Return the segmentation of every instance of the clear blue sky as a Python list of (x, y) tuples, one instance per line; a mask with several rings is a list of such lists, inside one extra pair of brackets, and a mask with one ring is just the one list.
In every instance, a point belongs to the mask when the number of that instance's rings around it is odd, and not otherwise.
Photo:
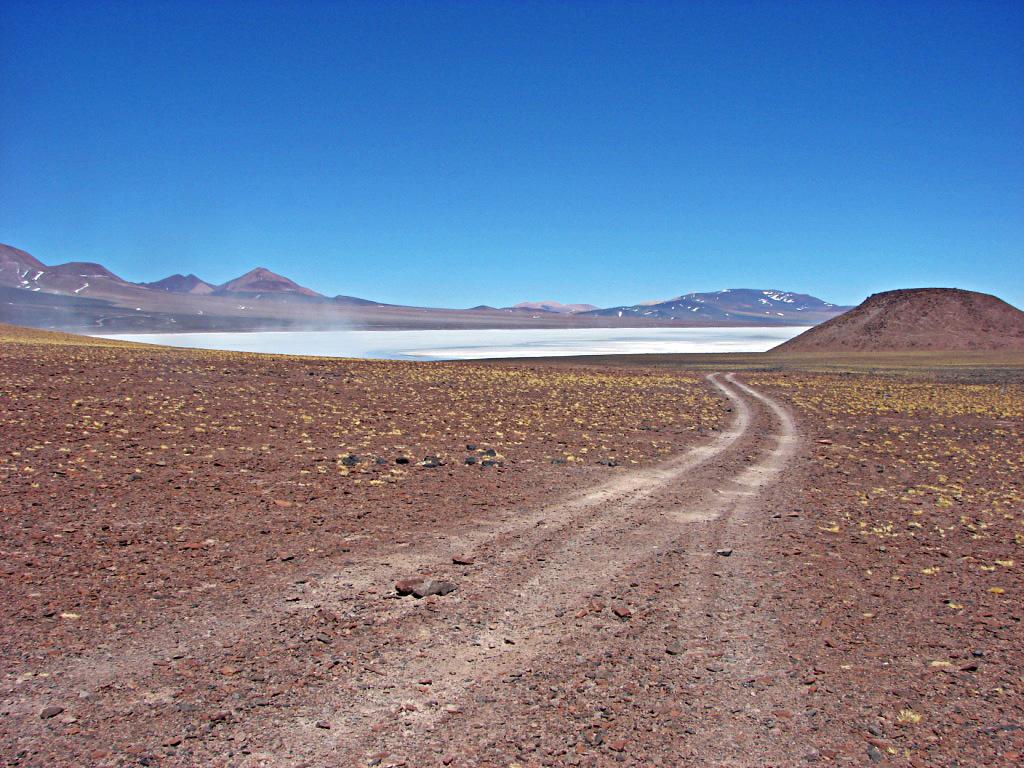
[(1024, 307), (1024, 5), (1019, 2), (550, 3), (74, 2), (59, 4), (5, 0), (0, 7), (0, 238), (49, 262), (95, 259), (130, 279), (155, 279), (178, 270), (219, 282), (260, 264), (320, 290), (410, 304), (462, 306), (540, 299), (615, 304), (725, 287), (779, 287), (851, 304), (876, 290), (929, 284), (990, 291)]

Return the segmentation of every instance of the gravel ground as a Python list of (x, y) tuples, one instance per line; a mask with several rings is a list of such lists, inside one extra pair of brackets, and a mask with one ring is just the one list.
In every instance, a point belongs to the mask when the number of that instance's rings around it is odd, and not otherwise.
[(1017, 765), (1024, 750), (1022, 595), (1024, 397), (1018, 384), (982, 385), (798, 372), (719, 374), (640, 368), (328, 361), (77, 344), (37, 334), (0, 341), (0, 502), (2, 537), (0, 752), (8, 765), (527, 766), (554, 765)]

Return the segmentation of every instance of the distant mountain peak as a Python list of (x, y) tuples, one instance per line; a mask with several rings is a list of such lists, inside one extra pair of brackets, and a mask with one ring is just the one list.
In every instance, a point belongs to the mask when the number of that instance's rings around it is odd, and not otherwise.
[(200, 295), (210, 294), (215, 290), (213, 285), (190, 273), (189, 275), (175, 274), (154, 282), (145, 282), (137, 284), (145, 288), (173, 293)]
[(0, 268), (9, 265), (12, 267), (16, 265), (24, 269), (34, 269), (45, 268), (44, 264), (27, 252), (9, 245), (4, 244), (0, 244)]
[(322, 297), (322, 295), (264, 267), (257, 267), (242, 275), (217, 287), (214, 292), (218, 294), (231, 293), (262, 294), (295, 294), (310, 297)]
[(549, 312), (559, 314), (573, 314), (590, 311), (598, 309), (597, 305), (576, 303), (577, 304), (565, 304), (555, 301), (540, 301), (536, 302), (521, 302), (514, 305), (509, 309), (517, 310), (540, 311)]

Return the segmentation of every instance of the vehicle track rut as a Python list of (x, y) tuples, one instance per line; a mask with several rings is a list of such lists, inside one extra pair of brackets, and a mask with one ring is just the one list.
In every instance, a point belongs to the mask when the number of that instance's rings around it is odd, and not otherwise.
[[(619, 586), (627, 578), (638, 584), (674, 557), (676, 573), (686, 575), (663, 599), (687, 604), (688, 627), (679, 636), (690, 645), (714, 643), (722, 634), (701, 616), (711, 604), (725, 601), (719, 579), (712, 577), (714, 550), (688, 551), (695, 525), (704, 529), (701, 539), (721, 543), (750, 522), (760, 491), (776, 479), (797, 448), (797, 432), (790, 416), (779, 404), (728, 375), (708, 378), (734, 405), (733, 424), (716, 438), (655, 469), (637, 473), (532, 516), (505, 523), (482, 541), (466, 538), (459, 543), (482, 563), (460, 579), (458, 596), (433, 600), (430, 608), (409, 599), (407, 613), (365, 639), (363, 651), (374, 659), (370, 674), (340, 691), (327, 684), (307, 690), (293, 708), (292, 721), (266, 726), (279, 731), (275, 744), (288, 743), (308, 757), (329, 757), (352, 765), (387, 754), (416, 766), (429, 752), (455, 752), (481, 738), (495, 718), (489, 692), (508, 688), (508, 681), (558, 665), (560, 659), (587, 654), (607, 641), (608, 628), (642, 621), (635, 602)], [(317, 724), (327, 733), (311, 746), (308, 735)]]
[[(260, 658), (267, 679), (293, 681), (273, 692), (274, 706), (252, 705), (218, 723), (218, 740), (198, 742), (186, 764), (277, 765), (294, 763), (360, 765), (379, 759), (382, 765), (436, 764), (444, 754), (491, 753), (496, 760), (514, 756), (514, 750), (497, 746), (493, 734), (508, 730), (508, 743), (522, 741), (521, 720), (534, 706), (526, 693), (540, 686), (558, 687), (604, 657), (635, 657), (634, 649), (674, 640), (692, 649), (732, 642), (732, 636), (712, 619), (732, 597), (722, 590), (743, 588), (714, 575), (715, 549), (741, 537), (739, 527), (754, 524), (759, 493), (781, 473), (798, 445), (791, 416), (778, 404), (729, 375), (710, 374), (707, 381), (731, 402), (733, 415), (727, 428), (674, 458), (650, 468), (618, 473), (613, 479), (538, 508), (511, 510), (440, 539), (432, 537), (296, 585), (266, 584), (251, 593), (242, 607), (190, 617), (158, 634), (139, 636), (131, 646), (101, 649), (55, 671), (55, 686), (92, 695), (116, 684), (123, 707), (171, 703), (179, 694), (160, 675), (184, 637), (195, 668), (216, 667), (226, 647), (239, 658)], [(297, 653), (288, 635), (302, 633), (314, 612), (354, 617), (326, 667)], [(457, 592), (442, 598), (393, 600), (394, 580), (419, 574), (449, 576), (458, 582)], [(674, 611), (668, 627), (650, 625), (649, 584), (656, 584), (659, 604)], [(470, 555), (476, 565), (456, 570), (450, 561), (453, 554)], [(149, 739), (173, 740), (173, 732), (154, 722)], [(26, 691), (24, 711), (36, 711), (43, 702)], [(239, 749), (227, 763), (216, 750), (217, 743)], [(620, 666), (621, 674), (643, 676), (632, 661)], [(751, 616), (736, 616), (734, 621), (749, 624)]]

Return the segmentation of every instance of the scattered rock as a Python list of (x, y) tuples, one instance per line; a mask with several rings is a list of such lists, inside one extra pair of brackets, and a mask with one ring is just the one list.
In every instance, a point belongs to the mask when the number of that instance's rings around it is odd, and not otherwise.
[(721, 549), (717, 549), (715, 552), (716, 555), (724, 557), (730, 557), (733, 553), (733, 549), (729, 548), (723, 548)]
[(612, 612), (619, 618), (624, 620), (628, 620), (632, 616), (632, 612), (628, 607), (624, 606), (616, 606), (612, 608)]
[(421, 598), (432, 595), (446, 595), (456, 590), (456, 585), (448, 581), (423, 578), (402, 579), (396, 582), (395, 588), (399, 595), (411, 595), (417, 598)]
[(395, 583), (395, 590), (401, 595), (407, 595), (412, 594), (414, 588), (415, 588), (423, 583), (424, 579), (420, 578), (401, 579)]
[(55, 705), (51, 705), (44, 708), (40, 713), (40, 719), (49, 719), (57, 716), (65, 711), (64, 707)]
[(452, 557), (453, 564), (460, 565), (471, 565), (475, 564), (475, 558), (469, 555), (457, 555)]

